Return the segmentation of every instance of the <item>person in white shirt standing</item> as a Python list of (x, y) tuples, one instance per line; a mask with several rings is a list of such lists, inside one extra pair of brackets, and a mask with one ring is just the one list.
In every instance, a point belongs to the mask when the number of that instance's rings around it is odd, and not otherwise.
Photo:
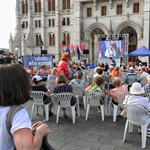
[(147, 77), (149, 74), (146, 72), (144, 71), (146, 70), (144, 66), (141, 68), (141, 73), (140, 78), (145, 77)]
[(147, 81), (147, 76), (149, 75), (146, 71), (145, 73), (145, 68), (144, 65), (141, 69), (141, 74), (139, 80), (138, 80), (143, 86), (146, 85)]
[(105, 55), (107, 57), (116, 57), (116, 52), (112, 43), (109, 48), (109, 49), (106, 50)]

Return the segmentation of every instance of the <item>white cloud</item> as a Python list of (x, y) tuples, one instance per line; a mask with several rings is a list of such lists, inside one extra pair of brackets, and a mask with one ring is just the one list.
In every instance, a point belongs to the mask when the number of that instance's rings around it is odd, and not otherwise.
[(15, 32), (16, 21), (15, 23), (15, 10), (16, 0), (8, 0), (10, 1), (5, 0), (3, 1), (2, 2), (0, 6), (0, 21), (1, 19), (0, 23), (1, 21), (0, 26), (0, 48), (9, 48), (9, 44), (8, 43), (10, 35), (11, 32), (13, 36)]

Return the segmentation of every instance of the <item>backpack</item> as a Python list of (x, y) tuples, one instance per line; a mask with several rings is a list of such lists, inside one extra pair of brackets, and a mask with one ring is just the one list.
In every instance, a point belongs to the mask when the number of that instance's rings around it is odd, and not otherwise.
[[(6, 127), (9, 134), (13, 139), (12, 133), (11, 135), (10, 131), (12, 124), (13, 119), (16, 113), (22, 109), (24, 107), (20, 106), (14, 105), (12, 106), (11, 106), (7, 114), (6, 123)], [(48, 142), (47, 137), (48, 136), (44, 137), (43, 138), (42, 144), (40, 150), (56, 150), (53, 148), (52, 147)], [(14, 150), (16, 150), (15, 146), (14, 145)], [(34, 136), (34, 133), (33, 134)]]

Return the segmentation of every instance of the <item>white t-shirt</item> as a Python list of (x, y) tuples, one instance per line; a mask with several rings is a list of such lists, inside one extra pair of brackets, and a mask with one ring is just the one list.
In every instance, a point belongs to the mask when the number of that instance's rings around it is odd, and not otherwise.
[[(11, 107), (4, 107), (0, 106), (0, 116), (1, 114), (0, 121), (0, 138), (1, 136), (0, 141), (0, 150), (13, 150), (14, 146), (14, 142), (12, 138), (7, 131), (6, 122), (6, 117), (8, 112), (10, 108)], [(31, 124), (31, 122), (27, 112), (26, 109), (22, 108), (24, 109), (22, 109), (18, 112), (16, 114), (13, 119), (12, 126), (10, 132), (13, 135), (15, 131), (16, 131), (23, 128), (27, 128), (32, 129)]]
[[(128, 95), (125, 97), (125, 99), (123, 103), (124, 104), (128, 103), (127, 104), (135, 105), (141, 107), (142, 107), (148, 111), (150, 111), (150, 105), (149, 98), (141, 96), (138, 96), (132, 95), (128, 98)], [(149, 118), (146, 114), (142, 114), (141, 120), (141, 124), (143, 124), (147, 123)], [(127, 101), (127, 97), (128, 99)]]

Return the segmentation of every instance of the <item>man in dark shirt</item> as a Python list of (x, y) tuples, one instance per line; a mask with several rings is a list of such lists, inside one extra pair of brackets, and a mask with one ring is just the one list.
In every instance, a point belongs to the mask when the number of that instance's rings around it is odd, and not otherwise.
[(92, 64), (89, 68), (89, 69), (93, 69), (97, 67), (94, 65), (94, 63), (92, 63)]
[[(42, 80), (43, 80), (40, 76), (36, 75), (38, 76), (34, 76), (32, 79), (32, 83), (33, 81), (32, 86), (32, 90), (35, 91), (41, 91), (46, 92), (49, 96), (51, 94), (50, 91), (48, 91), (46, 87), (44, 85), (40, 85), (41, 81)], [(47, 95), (44, 95), (43, 100), (44, 104), (47, 104), (51, 102), (51, 98), (46, 96)], [(49, 116), (54, 114), (51, 112), (52, 106), (52, 105), (51, 103), (49, 106)], [(43, 113), (45, 116), (45, 110), (43, 105)]]
[(111, 60), (111, 65), (116, 66), (116, 63), (114, 59), (113, 60), (111, 56), (109, 59)]

